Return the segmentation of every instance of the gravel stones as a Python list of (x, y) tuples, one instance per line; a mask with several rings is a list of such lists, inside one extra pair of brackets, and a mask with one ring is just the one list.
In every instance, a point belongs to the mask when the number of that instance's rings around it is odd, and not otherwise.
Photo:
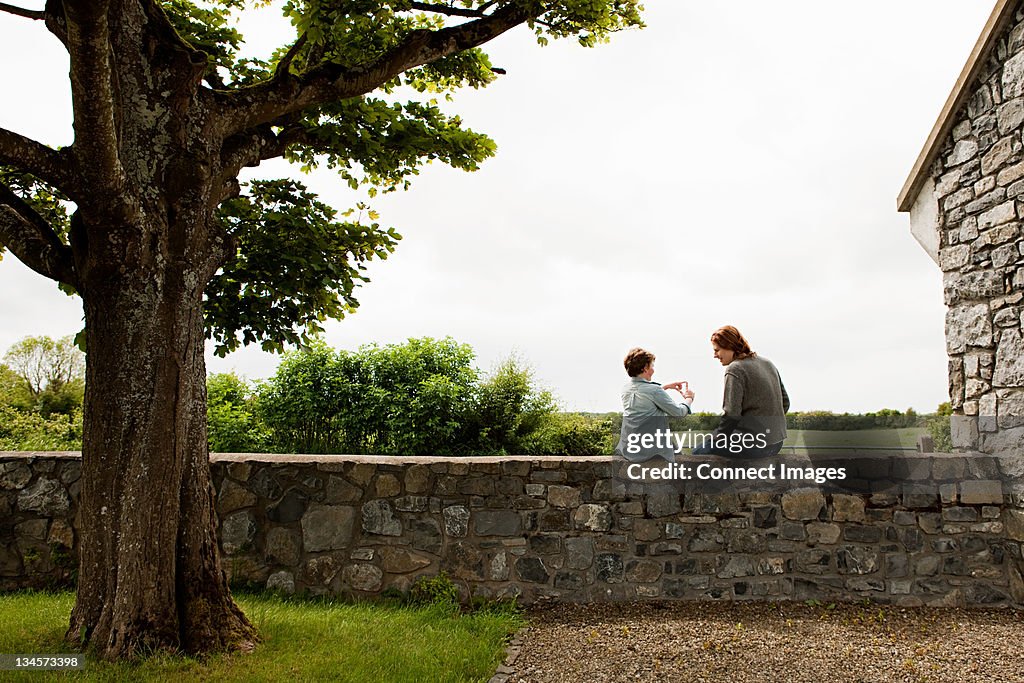
[[(648, 603), (644, 604), (558, 605), (528, 612), (530, 627), (517, 634), (517, 656), (502, 669), (509, 682), (526, 683), (661, 681), (697, 682), (702, 681), (816, 683), (822, 680), (891, 683), (924, 680), (947, 683), (971, 680), (1024, 681), (1024, 652), (1019, 647), (1020, 615), (1014, 612), (933, 608), (911, 609), (888, 606), (779, 604)], [(878, 585), (865, 581), (868, 591)]]

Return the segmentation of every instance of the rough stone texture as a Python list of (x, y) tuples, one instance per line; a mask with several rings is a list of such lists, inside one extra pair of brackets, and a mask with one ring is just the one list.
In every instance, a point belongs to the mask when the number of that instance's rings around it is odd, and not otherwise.
[(346, 566), (342, 573), (343, 580), (352, 588), (358, 591), (371, 592), (379, 590), (382, 584), (383, 578), (383, 573), (377, 566), (366, 564), (357, 564)]
[(221, 545), (224, 552), (230, 555), (238, 553), (251, 547), (255, 536), (256, 528), (254, 517), (250, 511), (241, 511), (232, 514), (223, 519), (221, 526)]
[(11, 489), (15, 490), (23, 488), (31, 479), (32, 475), (31, 469), (25, 464), (21, 462), (8, 462), (0, 465), (0, 489)]
[(323, 502), (330, 504), (335, 504), (356, 503), (361, 499), (363, 491), (361, 487), (355, 485), (349, 482), (342, 477), (332, 475), (327, 477)]
[(363, 530), (369, 533), (387, 536), (400, 536), (402, 531), (400, 521), (395, 518), (390, 504), (384, 500), (373, 500), (363, 505), (361, 513), (362, 525)]
[(445, 508), (443, 515), (445, 527), (445, 531), (449, 536), (456, 537), (465, 537), (468, 533), (468, 525), (470, 513), (467, 507), (459, 505), (454, 505)]
[(953, 445), (959, 450), (992, 453), (1021, 451), (1021, 435), (1005, 433), (1024, 421), (1024, 408), (999, 390), (1024, 388), (1024, 319), (1019, 308), (1024, 295), (1024, 241), (1020, 225), (1024, 215), (1024, 148), (1021, 137), (1024, 120), (1024, 48), (1024, 2), (1010, 14), (1011, 21), (996, 38), (976, 81), (970, 85), (961, 110), (951, 113), (953, 126), (930, 170), (935, 183), (935, 198), (938, 204), (939, 258), (947, 307), (946, 338), (949, 357), (949, 394), (954, 413), (952, 428)]
[(797, 520), (812, 520), (817, 519), (825, 505), (825, 500), (820, 490), (813, 488), (802, 488), (782, 494), (781, 504), (784, 516), (788, 519)]
[(266, 533), (265, 552), (268, 562), (289, 567), (298, 565), (301, 558), (303, 546), (302, 538), (299, 533), (294, 530), (279, 526), (275, 526)]
[[(624, 602), (650, 600), (871, 600), (894, 604), (976, 604), (1021, 605), (1024, 600), (1024, 500), (1006, 479), (1007, 468), (1021, 464), (975, 453), (958, 455), (907, 455), (900, 468), (912, 485), (898, 495), (831, 492), (806, 485), (782, 492), (685, 492), (610, 479), (615, 471), (608, 458), (411, 458), (356, 456), (226, 456), (211, 463), (221, 516), (220, 537), (232, 579), (286, 593), (374, 596), (389, 588), (407, 589), (418, 577), (447, 572), (464, 595), (517, 596), (520, 601)], [(0, 591), (71, 583), (78, 540), (75, 530), (78, 461), (66, 456), (0, 454), (0, 470), (21, 487), (0, 490), (8, 507), (0, 519)], [(978, 353), (976, 366), (986, 367), (985, 355)]]
[(836, 524), (814, 522), (807, 525), (807, 542), (815, 545), (824, 544), (834, 544), (839, 540), (842, 530), (840, 526)]
[(280, 523), (294, 522), (301, 519), (309, 506), (309, 497), (302, 491), (291, 487), (285, 493), (281, 499), (267, 508), (267, 517), (272, 521)]
[(270, 575), (267, 581), (266, 588), (271, 591), (280, 592), (289, 595), (295, 593), (295, 583), (294, 576), (291, 572), (285, 571), (280, 571)]
[(431, 558), (399, 548), (384, 546), (379, 551), (381, 567), (385, 572), (399, 574), (409, 573), (431, 565)]
[(337, 506), (313, 505), (303, 517), (301, 523), (303, 544), (306, 551), (312, 552), (344, 548), (348, 546), (352, 539), (355, 514), (353, 507)]
[(592, 504), (585, 504), (579, 506), (573, 514), (573, 520), (575, 528), (590, 531), (607, 531), (612, 528), (612, 516), (610, 508), (604, 505)]
[(473, 515), (475, 533), (481, 536), (520, 536), (523, 530), (522, 517), (519, 512), (506, 510), (483, 510), (477, 512)]
[(833, 520), (837, 522), (844, 521), (862, 522), (865, 521), (865, 502), (863, 498), (859, 496), (837, 494), (833, 496), (833, 507), (834, 509)]
[(218, 509), (222, 514), (254, 505), (256, 501), (256, 496), (244, 487), (227, 478), (226, 477), (218, 494)]
[(549, 503), (554, 506), (562, 508), (571, 508), (579, 506), (581, 502), (581, 493), (578, 488), (560, 485), (552, 485), (547, 488), (547, 498)]
[(19, 493), (17, 501), (17, 509), (26, 512), (34, 512), (47, 516), (59, 516), (67, 513), (70, 508), (70, 498), (63, 485), (57, 480), (40, 477), (36, 482)]

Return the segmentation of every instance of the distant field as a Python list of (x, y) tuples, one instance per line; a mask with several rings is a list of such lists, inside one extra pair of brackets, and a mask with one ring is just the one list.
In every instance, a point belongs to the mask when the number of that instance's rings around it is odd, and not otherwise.
[(788, 430), (788, 436), (785, 442), (787, 446), (817, 447), (891, 447), (916, 448), (918, 437), (928, 433), (926, 428), (900, 428), (898, 429), (881, 429), (845, 431)]

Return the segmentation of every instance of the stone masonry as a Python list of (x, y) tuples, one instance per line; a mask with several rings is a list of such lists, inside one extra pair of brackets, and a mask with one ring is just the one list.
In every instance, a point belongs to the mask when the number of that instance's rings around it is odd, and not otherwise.
[(1017, 3), (1010, 25), (998, 38), (979, 75), (973, 81), (964, 106), (954, 114), (954, 124), (931, 168), (935, 199), (938, 203), (939, 265), (942, 269), (945, 301), (947, 305), (946, 337), (949, 360), (949, 395), (954, 409), (953, 440), (955, 447), (992, 453), (1024, 450), (1024, 242), (1021, 231), (1024, 202), (1024, 3)]
[[(465, 597), (515, 597), (526, 604), (548, 599), (567, 601), (702, 600), (871, 600), (902, 605), (1024, 605), (1024, 499), (1000, 485), (999, 459), (978, 455), (907, 455), (907, 482), (899, 493), (841, 494), (806, 486), (779, 492), (689, 493), (648, 487), (616, 478), (620, 465), (605, 457), (566, 459), (554, 457), (460, 458), (330, 456), (217, 455), (211, 459), (225, 564), (234, 582), (288, 593), (372, 597), (391, 589), (406, 591), (417, 577), (447, 572)], [(70, 584), (73, 580), (80, 461), (75, 453), (0, 453), (0, 590)]]

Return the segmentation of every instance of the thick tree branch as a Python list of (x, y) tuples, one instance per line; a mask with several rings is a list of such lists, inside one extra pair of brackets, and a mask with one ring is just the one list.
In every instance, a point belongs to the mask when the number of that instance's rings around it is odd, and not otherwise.
[(274, 78), (279, 79), (288, 75), (291, 63), (297, 55), (300, 50), (304, 47), (307, 41), (307, 34), (304, 33), (299, 36), (279, 62), (275, 70)]
[(47, 277), (79, 288), (74, 268), (71, 249), (63, 243), (49, 224), (30, 206), (5, 185), (0, 184), (0, 244), (6, 247), (20, 260), (31, 269)]
[(71, 160), (67, 152), (55, 150), (36, 141), (9, 130), (0, 128), (0, 164), (8, 165), (29, 173), (59, 190), (74, 200), (77, 194)]
[(214, 67), (206, 72), (203, 77), (207, 84), (212, 88), (218, 90), (222, 90), (228, 87), (219, 73), (218, 73)]
[[(240, 170), (247, 166), (255, 166), (261, 161), (282, 156), (289, 146), (297, 143), (314, 144), (314, 139), (302, 125), (296, 123), (285, 126), (280, 132), (275, 133), (270, 125), (263, 126), (257, 131), (243, 135), (236, 135), (225, 144), (221, 159), (221, 185), (227, 188), (232, 187), (231, 181), (235, 180)], [(227, 197), (223, 196), (218, 199), (222, 201)]]
[(36, 20), (46, 20), (46, 12), (42, 10), (31, 10), (15, 6), (0, 2), (0, 11), (21, 17)]
[(370, 63), (348, 68), (333, 64), (323, 64), (299, 76), (286, 74), (254, 86), (224, 93), (215, 93), (229, 135), (252, 129), (290, 113), (302, 110), (321, 103), (354, 97), (368, 93), (409, 69), (426, 64), (455, 53), (481, 45), (514, 27), (538, 16), (543, 10), (539, 3), (518, 3), (505, 6), (484, 17), (455, 26), (433, 31), (420, 30), (411, 32), (402, 43)]
[(178, 33), (160, 2), (156, 0), (143, 0), (142, 5), (146, 15), (151, 23), (150, 27), (156, 37), (166, 45), (171, 46), (189, 53), (199, 52)]
[(411, 8), (415, 10), (442, 14), (450, 16), (455, 16), (473, 18), (480, 18), (486, 16), (480, 9), (470, 9), (426, 2), (414, 2), (411, 3)]
[(71, 86), (75, 118), (74, 122), (75, 138), (73, 149), (80, 167), (93, 169), (90, 186), (87, 190), (91, 198), (101, 202), (119, 199), (126, 184), (125, 174), (119, 156), (119, 142), (116, 121), (115, 88), (107, 10), (108, 2), (73, 2), (66, 0), (64, 4), (67, 15)]
[(44, 20), (47, 29), (63, 43), (66, 43), (66, 28), (64, 24), (63, 8), (59, 0), (47, 0), (45, 10), (31, 10), (5, 3), (0, 1), (0, 12), (34, 20)]

